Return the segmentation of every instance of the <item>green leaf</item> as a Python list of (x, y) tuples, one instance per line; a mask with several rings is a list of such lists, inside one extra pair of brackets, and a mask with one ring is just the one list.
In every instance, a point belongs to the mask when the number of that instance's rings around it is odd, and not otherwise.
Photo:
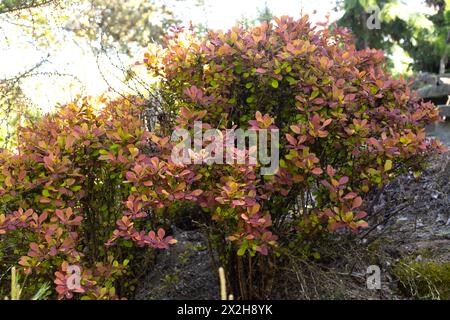
[(279, 84), (277, 80), (276, 79), (272, 79), (271, 84), (272, 87), (275, 88), (275, 89), (279, 87)]
[(417, 178), (421, 176), (422, 174), (422, 172), (420, 171), (414, 171), (413, 174), (414, 178)]
[(318, 96), (319, 95), (319, 91), (318, 90), (314, 90), (311, 95), (310, 98), (310, 100), (312, 100)]
[(247, 249), (246, 247), (242, 246), (241, 246), (237, 252), (238, 257), (239, 256), (243, 256), (245, 253)]
[(290, 85), (293, 85), (297, 83), (297, 81), (292, 77), (288, 76), (287, 78), (286, 76), (286, 79)]
[(133, 245), (132, 241), (128, 240), (129, 241), (125, 241), (123, 242), (123, 246), (129, 248), (133, 247)]
[(386, 172), (391, 170), (392, 168), (392, 160), (387, 160), (384, 165), (384, 169)]
[(120, 145), (118, 144), (114, 144), (110, 146), (110, 150), (116, 152), (117, 152), (118, 148), (119, 150)]
[(373, 85), (371, 85), (370, 88), (371, 94), (376, 94), (379, 90), (379, 88), (377, 86)]
[(246, 252), (249, 246), (249, 244), (247, 240), (244, 240), (241, 245), (237, 253), (238, 256), (243, 256)]

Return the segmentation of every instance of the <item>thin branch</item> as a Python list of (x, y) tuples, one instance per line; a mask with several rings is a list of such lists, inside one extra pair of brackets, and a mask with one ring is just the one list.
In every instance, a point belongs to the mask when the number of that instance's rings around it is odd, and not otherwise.
[(17, 5), (0, 5), (0, 14), (3, 14), (15, 12), (23, 10), (36, 8), (59, 2), (59, 0), (21, 0), (23, 1), (18, 1)]

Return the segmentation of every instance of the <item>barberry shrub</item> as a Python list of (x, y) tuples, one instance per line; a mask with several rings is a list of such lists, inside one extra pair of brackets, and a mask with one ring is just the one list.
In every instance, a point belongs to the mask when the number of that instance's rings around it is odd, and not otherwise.
[[(152, 260), (154, 249), (165, 249), (177, 241), (166, 234), (162, 227), (168, 224), (161, 214), (164, 206), (172, 200), (169, 196), (171, 186), (181, 193), (188, 189), (170, 176), (170, 168), (151, 155), (149, 144), (150, 133), (146, 131), (142, 119), (142, 101), (136, 98), (112, 101), (101, 97), (97, 99), (85, 98), (59, 108), (54, 115), (49, 115), (27, 127), (19, 129), (19, 142), (16, 152), (3, 151), (0, 156), (0, 270), (5, 271), (12, 265), (18, 264), (27, 275), (28, 283), (27, 290), (36, 290), (44, 283), (54, 283), (53, 297), (64, 298), (107, 299), (130, 296), (141, 266)], [(136, 183), (130, 183), (144, 178), (145, 191), (141, 194)], [(167, 191), (160, 191), (162, 184)]]
[[(394, 80), (385, 72), (382, 52), (373, 50), (357, 51), (350, 36), (343, 30), (328, 31), (312, 28), (306, 17), (299, 20), (283, 17), (247, 30), (238, 26), (227, 32), (211, 32), (203, 38), (188, 30), (173, 29), (164, 46), (151, 48), (146, 54), (144, 62), (150, 73), (159, 79), (159, 91), (167, 100), (167, 108), (154, 132), (147, 131), (143, 117), (149, 113), (141, 99), (129, 97), (117, 100), (86, 98), (62, 107), (56, 113), (19, 130), (20, 141), (16, 151), (0, 153), (0, 205), (1, 269), (17, 262), (37, 286), (52, 279), (58, 298), (115, 298), (128, 295), (132, 285), (127, 279), (136, 278), (136, 267), (152, 257), (156, 249), (166, 249), (177, 241), (165, 233), (174, 213), (186, 214), (185, 206), (200, 208), (194, 219), (207, 232), (216, 265), (226, 267), (231, 292), (242, 298), (265, 298), (270, 290), (277, 257), (287, 250), (307, 245), (308, 240), (340, 230), (358, 231), (367, 226), (364, 200), (368, 192), (385, 184), (398, 174), (410, 170), (420, 170), (423, 156), (442, 150), (440, 143), (425, 136), (424, 125), (438, 120), (438, 111), (432, 104), (420, 102), (403, 80)], [(202, 121), (204, 129), (214, 128), (224, 137), (230, 128), (280, 130), (278, 171), (271, 175), (263, 175), (261, 163), (176, 162), (172, 156), (179, 140), (172, 141), (170, 134), (174, 129), (184, 129), (194, 134), (194, 121)], [(203, 150), (188, 153), (191, 160), (208, 159), (211, 139), (204, 139)], [(250, 158), (250, 152), (233, 148), (231, 157)], [(74, 285), (73, 270), (80, 272), (80, 285)]]
[(259, 165), (192, 165), (189, 169), (201, 175), (193, 188), (203, 190), (198, 203), (205, 211), (207, 229), (235, 286), (231, 289), (241, 297), (263, 297), (268, 289), (274, 257), (284, 247), (297, 247), (304, 240), (326, 231), (351, 230), (356, 233), (367, 226), (364, 199), (368, 192), (385, 184), (398, 174), (410, 170), (420, 170), (423, 158), (430, 153), (443, 150), (439, 142), (426, 138), (424, 126), (439, 119), (438, 111), (433, 104), (421, 102), (403, 79), (395, 80), (386, 71), (383, 53), (374, 49), (356, 50), (352, 37), (345, 30), (312, 28), (306, 15), (298, 21), (286, 16), (247, 30), (237, 26), (226, 32), (212, 31), (202, 38), (190, 30), (180, 28), (171, 30), (163, 46), (152, 46), (145, 55), (144, 62), (152, 76), (158, 77), (161, 92), (172, 99), (171, 114), (179, 115), (166, 125), (192, 129), (193, 121), (202, 120), (204, 128), (216, 128), (226, 134), (225, 130), (231, 128), (280, 129), (280, 168), (273, 176), (262, 176)]

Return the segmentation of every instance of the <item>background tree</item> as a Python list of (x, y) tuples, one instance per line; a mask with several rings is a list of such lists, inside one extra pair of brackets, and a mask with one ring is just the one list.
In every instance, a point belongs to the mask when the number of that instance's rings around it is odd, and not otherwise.
[[(177, 23), (175, 16), (166, 6), (155, 0), (134, 0), (128, 1), (110, 0), (1, 0), (0, 5), (0, 49), (5, 52), (4, 58), (8, 59), (8, 52), (18, 51), (22, 58), (12, 53), (11, 57), (18, 57), (14, 67), (0, 70), (0, 112), (2, 128), (0, 132), (0, 147), (13, 147), (15, 132), (14, 128), (17, 121), (17, 112), (36, 114), (39, 104), (31, 103), (30, 94), (30, 83), (40, 83), (43, 76), (48, 87), (40, 96), (51, 95), (48, 109), (56, 103), (55, 93), (66, 91), (69, 87), (75, 92), (85, 95), (89, 93), (69, 64), (66, 70), (61, 65), (61, 60), (67, 60), (71, 53), (69, 48), (73, 47), (80, 52), (81, 58), (87, 58), (97, 62), (98, 70), (92, 70), (93, 76), (103, 80), (104, 88), (113, 87), (118, 92), (127, 88), (135, 93), (137, 86), (132, 83), (136, 78), (130, 68), (134, 61), (132, 57), (139, 56), (139, 51), (150, 43), (159, 41), (162, 34), (168, 29), (169, 25)], [(49, 90), (48, 86), (49, 82), (55, 86), (55, 90)]]
[(253, 27), (263, 22), (269, 22), (273, 20), (274, 16), (271, 10), (266, 1), (263, 8), (257, 8), (257, 13), (255, 18), (248, 17), (246, 16), (242, 16), (237, 22), (241, 25), (242, 25), (245, 30), (247, 30), (251, 27)]
[(149, 42), (159, 42), (164, 33), (170, 26), (179, 22), (174, 16), (173, 12), (169, 10), (167, 6), (163, 4), (159, 4), (155, 1), (135, 0), (126, 1), (118, 0), (85, 0), (72, 7), (73, 14), (65, 26), (66, 29), (74, 32), (76, 36), (85, 37), (92, 41), (100, 43), (104, 47), (114, 47), (125, 53), (130, 54), (132, 48), (139, 47), (139, 48), (146, 47)]
[(432, 27), (428, 28), (420, 27), (412, 28), (410, 33), (411, 37), (405, 37), (404, 42), (404, 46), (415, 62), (414, 70), (419, 71), (424, 71), (444, 73), (448, 64), (448, 52), (450, 17), (450, 1), (446, 0), (425, 0), (427, 5), (435, 9), (435, 13), (427, 17), (432, 23)]
[(262, 9), (258, 9), (257, 19), (256, 20), (261, 23), (264, 22), (268, 22), (272, 21), (274, 16), (266, 1), (264, 6)]
[[(447, 40), (448, 36), (450, 1), (446, 0), (428, 0), (424, 2), (431, 13), (423, 12), (412, 12), (406, 8), (408, 2), (396, 0), (345, 0), (337, 2), (337, 9), (344, 10), (344, 14), (337, 22), (337, 26), (348, 27), (355, 36), (357, 49), (374, 48), (384, 50), (388, 55), (392, 54), (394, 47), (399, 46), (415, 61), (410, 67), (415, 71), (439, 72), (444, 73), (447, 62)], [(369, 29), (366, 24), (370, 14), (368, 9), (374, 6), (380, 7), (381, 29)]]
[(387, 41), (385, 31), (382, 29), (369, 29), (367, 26), (367, 22), (369, 15), (368, 11), (371, 6), (379, 6), (382, 10), (385, 5), (397, 1), (387, 0), (376, 1), (374, 0), (344, 0), (340, 1), (337, 1), (337, 10), (344, 10), (344, 14), (337, 22), (338, 27), (346, 27), (350, 29), (355, 36), (357, 49), (361, 49), (370, 47), (373, 48), (377, 48), (387, 50), (390, 48), (390, 43)]

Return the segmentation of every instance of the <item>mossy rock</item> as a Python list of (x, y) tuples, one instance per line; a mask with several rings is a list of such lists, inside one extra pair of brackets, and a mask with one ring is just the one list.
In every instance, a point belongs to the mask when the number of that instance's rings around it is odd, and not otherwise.
[(394, 267), (392, 272), (399, 281), (399, 289), (407, 296), (417, 299), (433, 299), (450, 300), (450, 262), (422, 261), (410, 261), (400, 260)]

